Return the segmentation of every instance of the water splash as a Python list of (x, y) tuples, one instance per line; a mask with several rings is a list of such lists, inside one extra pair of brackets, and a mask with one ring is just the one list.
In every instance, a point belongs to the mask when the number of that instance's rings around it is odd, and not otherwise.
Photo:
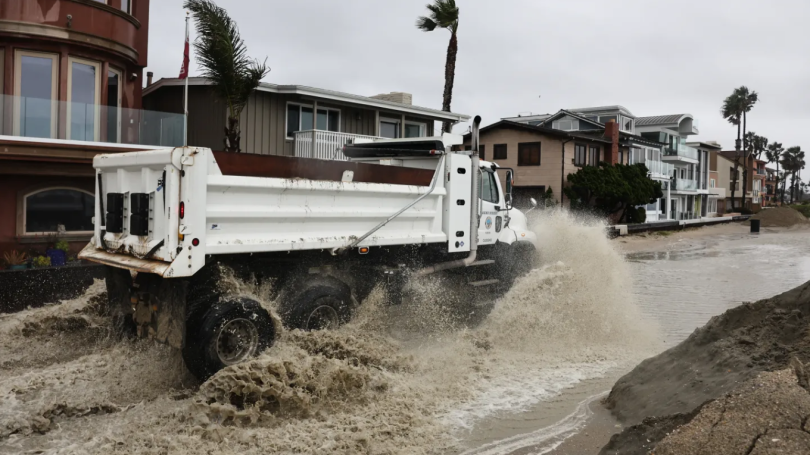
[[(119, 344), (108, 341), (104, 321), (94, 308), (103, 288), (96, 286), (76, 301), (0, 319), (0, 346), (11, 346), (19, 364), (0, 372), (0, 400), (13, 406), (0, 406), (0, 426), (17, 429), (0, 434), (0, 451), (38, 450), (47, 453), (106, 453), (125, 444), (127, 453), (415, 453), (446, 453), (460, 450), (459, 438), (484, 417), (515, 412), (559, 394), (580, 381), (601, 375), (621, 362), (644, 354), (637, 348), (653, 338), (640, 322), (630, 291), (631, 278), (622, 258), (605, 238), (602, 225), (573, 219), (563, 212), (544, 212), (532, 221), (540, 240), (541, 267), (518, 280), (508, 293), (496, 301), (490, 315), (479, 325), (468, 329), (452, 318), (452, 300), (438, 278), (412, 283), (413, 302), (399, 307), (388, 307), (383, 289), (373, 290), (352, 322), (333, 332), (282, 332), (276, 344), (256, 359), (224, 369), (199, 386), (181, 369), (176, 352), (144, 342)], [(240, 281), (226, 274), (222, 285), (231, 292), (253, 297), (272, 311), (275, 307), (273, 286)], [(30, 356), (18, 341), (26, 324), (32, 331), (94, 341), (46, 355), (47, 335), (29, 338)], [(71, 410), (54, 416), (59, 409)]]

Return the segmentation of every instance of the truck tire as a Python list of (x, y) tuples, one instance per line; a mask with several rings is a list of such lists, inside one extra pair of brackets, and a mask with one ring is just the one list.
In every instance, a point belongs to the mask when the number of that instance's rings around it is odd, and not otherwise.
[(271, 316), (258, 302), (245, 298), (237, 298), (217, 303), (190, 315), (187, 321), (185, 343), (183, 349), (183, 357), (187, 368), (201, 381), (206, 379), (224, 367), (238, 363), (255, 356), (270, 346), (275, 338), (275, 329)]
[(350, 288), (344, 283), (332, 277), (319, 277), (307, 283), (303, 287), (281, 306), (281, 313), (284, 324), (291, 329), (312, 330), (331, 329), (343, 324), (351, 318), (352, 302), (353, 302)]
[(107, 308), (105, 309), (106, 315), (110, 317), (111, 325), (111, 332), (113, 336), (122, 339), (135, 338), (137, 331), (137, 327), (133, 317), (133, 311), (132, 304), (130, 300), (131, 294), (132, 276), (128, 270), (109, 266), (105, 266), (105, 281), (107, 293)]

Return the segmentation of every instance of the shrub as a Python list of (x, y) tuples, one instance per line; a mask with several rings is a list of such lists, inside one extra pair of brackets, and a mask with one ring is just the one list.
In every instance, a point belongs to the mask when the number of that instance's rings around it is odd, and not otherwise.
[(37, 268), (48, 267), (51, 265), (51, 260), (49, 257), (43, 256), (38, 256), (33, 259), (33, 266)]

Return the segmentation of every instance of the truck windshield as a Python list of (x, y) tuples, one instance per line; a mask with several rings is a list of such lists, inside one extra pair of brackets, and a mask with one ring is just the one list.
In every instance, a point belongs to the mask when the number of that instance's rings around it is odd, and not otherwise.
[(494, 173), (485, 171), (482, 174), (482, 180), (481, 199), (488, 202), (497, 203), (499, 202), (499, 196), (497, 187), (497, 183), (495, 179)]

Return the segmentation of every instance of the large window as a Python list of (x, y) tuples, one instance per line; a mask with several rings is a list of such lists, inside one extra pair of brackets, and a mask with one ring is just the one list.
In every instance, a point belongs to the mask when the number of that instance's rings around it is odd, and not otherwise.
[(107, 92), (106, 115), (107, 124), (106, 127), (107, 132), (106, 141), (116, 143), (120, 142), (121, 117), (122, 81), (121, 72), (110, 69), (107, 76)]
[(528, 143), (518, 143), (518, 166), (539, 166), (541, 158), (541, 142), (530, 142)]
[(594, 166), (598, 165), (599, 159), (599, 148), (596, 146), (590, 146), (589, 149), (589, 159), (588, 164), (592, 166)]
[(50, 188), (26, 195), (24, 199), (25, 227), (25, 234), (52, 233), (59, 232), (62, 228), (67, 232), (89, 232), (93, 230), (92, 218), (95, 210), (93, 194), (81, 190), (69, 188)]
[(587, 160), (586, 151), (586, 146), (582, 144), (575, 144), (575, 149), (574, 164), (577, 166), (582, 166), (586, 165), (586, 158)]
[(68, 139), (90, 141), (97, 141), (99, 137), (100, 117), (99, 103), (100, 93), (100, 63), (70, 57), (68, 75), (68, 107), (67, 111), (68, 125)]
[(494, 173), (485, 171), (482, 174), (482, 180), (481, 193), (480, 198), (487, 202), (498, 203), (499, 201), (498, 189), (497, 188), (498, 186), (494, 176)]
[(396, 139), (401, 137), (400, 121), (396, 119), (385, 118), (381, 118), (379, 128), (381, 137)]
[(340, 132), (340, 111), (336, 109), (319, 107), (317, 110), (317, 118), (314, 114), (314, 106), (291, 103), (287, 103), (287, 128), (286, 132), (287, 138), (292, 139), (296, 131), (305, 131), (315, 129), (326, 131)]
[(54, 54), (47, 54), (22, 51), (17, 51), (15, 57), (15, 100), (14, 131), (15, 135), (27, 137), (56, 138), (57, 110), (57, 82), (58, 56)]
[(130, 14), (132, 13), (131, 8), (131, 0), (121, 0), (121, 10), (125, 12)]
[(495, 144), (493, 147), (493, 160), (507, 160), (507, 144)]

